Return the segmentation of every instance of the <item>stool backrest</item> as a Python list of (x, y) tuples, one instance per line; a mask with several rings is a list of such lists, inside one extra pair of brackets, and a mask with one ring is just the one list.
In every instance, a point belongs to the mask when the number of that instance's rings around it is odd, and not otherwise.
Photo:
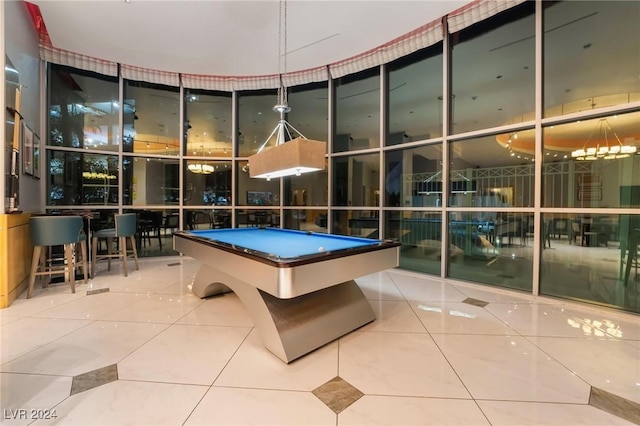
[(30, 223), (31, 241), (34, 246), (48, 246), (61, 245), (79, 242), (85, 238), (83, 219), (79, 216), (36, 216), (30, 218)]
[(125, 237), (132, 236), (135, 234), (137, 226), (137, 215), (134, 213), (128, 213), (124, 214), (114, 214), (115, 223), (116, 237)]

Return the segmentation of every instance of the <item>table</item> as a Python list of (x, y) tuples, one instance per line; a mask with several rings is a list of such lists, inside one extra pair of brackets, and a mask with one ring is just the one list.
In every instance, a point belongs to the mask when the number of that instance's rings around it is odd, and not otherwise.
[(193, 282), (192, 291), (201, 298), (232, 291), (236, 293), (250, 314), (266, 348), (286, 363), (290, 362), (374, 320), (375, 315), (369, 303), (355, 282), (355, 278), (398, 266), (400, 242), (388, 240), (384, 241), (363, 238), (272, 228), (254, 227), (248, 228), (184, 231), (174, 233), (174, 249), (202, 262)]

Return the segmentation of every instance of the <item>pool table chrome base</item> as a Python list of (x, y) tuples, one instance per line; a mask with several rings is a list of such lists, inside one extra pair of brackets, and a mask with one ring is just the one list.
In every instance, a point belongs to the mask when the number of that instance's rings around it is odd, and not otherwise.
[(261, 336), (264, 346), (284, 362), (288, 363), (366, 324), (375, 320), (375, 315), (369, 303), (356, 283), (352, 280), (293, 298), (287, 299), (280, 299), (265, 292), (216, 268), (202, 264), (193, 282), (192, 290), (196, 296), (203, 298), (232, 291), (238, 296), (245, 306)]

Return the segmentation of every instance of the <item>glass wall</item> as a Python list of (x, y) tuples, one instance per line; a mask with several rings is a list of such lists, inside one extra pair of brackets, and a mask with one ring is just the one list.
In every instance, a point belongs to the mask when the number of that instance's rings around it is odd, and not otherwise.
[[(269, 181), (249, 178), (247, 157), (255, 153), (275, 128), (280, 116), (272, 110), (277, 98), (275, 89), (229, 93), (170, 87), (124, 80), (120, 89), (118, 79), (49, 64), (46, 210), (78, 210), (100, 219), (96, 223), (107, 226), (114, 211), (131, 211), (139, 214), (138, 244), (144, 255), (173, 254), (170, 233), (178, 229), (272, 226), (375, 238), (392, 238), (401, 240), (400, 267), (429, 274), (594, 303), (640, 312), (638, 276), (638, 230), (640, 226), (640, 109), (636, 54), (640, 49), (640, 2), (542, 2), (544, 32), (535, 34), (534, 2), (526, 2), (448, 35), (449, 43), (440, 42), (382, 66), (323, 82), (289, 88), (289, 122), (309, 139), (328, 141), (327, 168), (321, 172)], [(443, 121), (444, 87), (451, 87), (450, 120)], [(536, 87), (536, 70), (543, 76)], [(119, 88), (124, 100), (120, 109)]]
[(395, 61), (389, 64), (388, 88), (388, 123), (385, 144), (390, 145), (441, 137), (443, 125), (442, 84), (443, 65), (442, 42), (414, 54)]
[(452, 114), (450, 128), (452, 133), (460, 133), (492, 127), (534, 120), (535, 90), (535, 23), (534, 14), (535, 2), (525, 2), (520, 5), (464, 29), (452, 35), (451, 70), (451, 108)]
[[(544, 117), (565, 115), (607, 107), (618, 106), (640, 101), (640, 88), (638, 84), (638, 52), (640, 52), (640, 4), (635, 1), (563, 1), (559, 2), (544, 2), (544, 98)], [(572, 78), (566, 79), (566, 73), (569, 68)]]
[(358, 74), (343, 77), (334, 81), (335, 89), (335, 127), (333, 145), (333, 152), (340, 152), (380, 147), (380, 74), (378, 68), (374, 69)]

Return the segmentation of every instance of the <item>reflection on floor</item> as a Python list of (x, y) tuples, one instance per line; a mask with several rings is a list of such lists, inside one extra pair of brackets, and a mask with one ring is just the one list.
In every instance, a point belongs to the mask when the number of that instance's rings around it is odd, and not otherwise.
[(33, 299), (18, 298), (8, 309), (0, 310), (0, 395), (4, 424), (28, 424), (37, 417), (57, 416), (46, 424), (225, 425), (269, 424), (274, 425), (532, 425), (618, 425), (640, 423), (640, 323), (638, 316), (582, 304), (436, 278), (393, 269), (356, 280), (375, 309), (378, 320), (287, 365), (264, 349), (245, 309), (233, 293), (201, 301), (192, 295), (189, 287), (199, 263), (187, 257), (163, 257), (142, 259), (140, 269), (123, 278), (117, 265), (109, 273), (103, 263), (88, 284), (80, 284), (73, 295), (63, 283), (37, 290)]

